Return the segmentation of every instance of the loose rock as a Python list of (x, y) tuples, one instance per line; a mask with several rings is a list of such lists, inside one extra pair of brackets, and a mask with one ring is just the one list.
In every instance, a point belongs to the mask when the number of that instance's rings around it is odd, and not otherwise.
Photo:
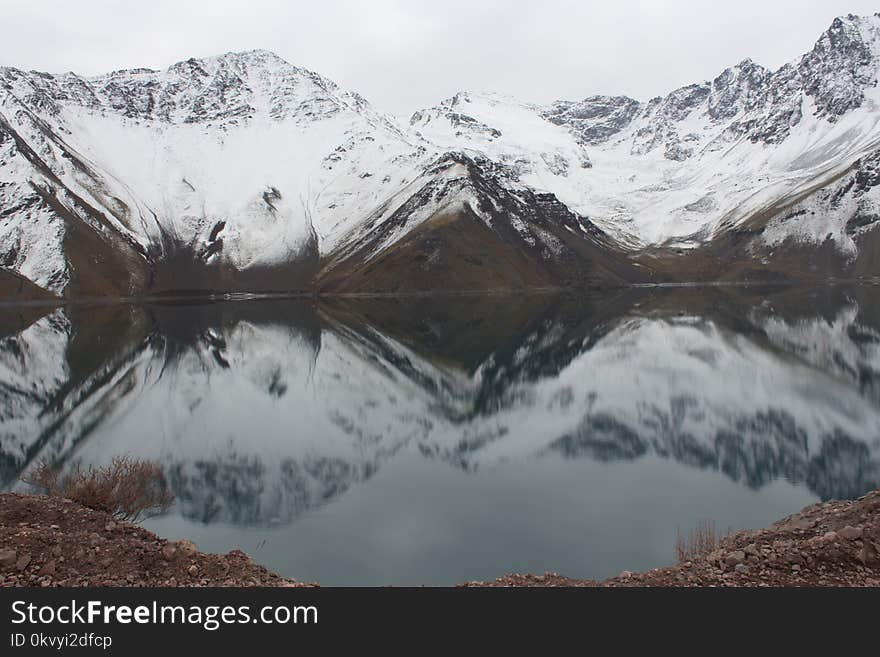
[(837, 532), (840, 537), (846, 540), (855, 540), (861, 538), (863, 532), (862, 528), (858, 527), (847, 526)]
[(17, 552), (13, 549), (5, 548), (0, 550), (0, 568), (4, 568), (4, 569), (12, 567), (17, 561)]
[(735, 566), (744, 562), (746, 558), (745, 552), (741, 550), (737, 550), (727, 554), (723, 562), (729, 566)]
[[(175, 586), (179, 584), (214, 586), (265, 586), (302, 585), (272, 573), (242, 556), (203, 554), (191, 541), (167, 542), (141, 527), (116, 521), (107, 514), (92, 510), (60, 498), (5, 493), (0, 497), (0, 585), (33, 587), (66, 586)], [(177, 557), (185, 553), (187, 558), (162, 559), (168, 552)]]

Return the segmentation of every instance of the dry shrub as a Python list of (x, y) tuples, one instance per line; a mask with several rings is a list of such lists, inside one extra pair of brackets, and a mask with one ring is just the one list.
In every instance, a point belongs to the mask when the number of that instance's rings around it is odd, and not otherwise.
[(160, 466), (154, 462), (132, 459), (128, 457), (115, 457), (109, 465), (99, 467), (91, 466), (84, 469), (77, 463), (67, 472), (62, 474), (59, 469), (44, 462), (39, 463), (29, 474), (22, 478), (24, 482), (47, 495), (67, 498), (89, 508), (111, 514), (116, 520), (134, 522), (163, 513), (169, 509), (174, 499)]
[(679, 564), (707, 556), (716, 548), (722, 536), (716, 532), (714, 524), (711, 520), (702, 520), (687, 536), (683, 536), (679, 530), (676, 540), (675, 547), (677, 559)]

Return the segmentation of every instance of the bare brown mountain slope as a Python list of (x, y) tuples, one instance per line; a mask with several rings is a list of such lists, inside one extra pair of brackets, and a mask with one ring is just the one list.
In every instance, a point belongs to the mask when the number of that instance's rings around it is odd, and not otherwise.
[[(539, 194), (526, 190), (511, 191), (500, 184), (495, 164), (460, 153), (451, 153), (437, 160), (419, 189), (397, 207), (381, 224), (375, 219), (366, 224), (371, 229), (327, 257), (315, 281), (319, 290), (337, 292), (412, 292), (570, 287), (615, 287), (650, 279), (646, 266), (636, 263), (593, 223), (571, 211), (552, 194)], [(424, 221), (417, 220), (426, 208), (437, 208)]]

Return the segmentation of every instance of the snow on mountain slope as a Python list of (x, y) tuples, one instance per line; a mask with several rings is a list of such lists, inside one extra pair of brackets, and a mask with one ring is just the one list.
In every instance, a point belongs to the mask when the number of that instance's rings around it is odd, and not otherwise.
[(2, 265), (24, 276), (33, 282), (47, 289), (59, 289), (67, 283), (66, 264), (64, 260), (63, 238), (64, 232), (63, 221), (47, 208), (40, 206), (38, 194), (29, 185), (27, 173), (32, 167), (23, 154), (19, 152), (10, 129), (0, 117), (0, 161), (2, 165), (3, 178), (0, 182), (0, 203), (3, 218), (14, 217), (17, 221), (7, 219), (0, 224), (0, 244), (3, 250)]
[[(237, 246), (232, 257), (240, 267), (256, 260), (274, 261), (283, 258), (303, 240), (310, 220), (327, 250), (353, 217), (362, 214), (381, 198), (381, 190), (403, 175), (391, 160), (409, 155), (412, 150), (389, 120), (376, 113), (361, 97), (344, 91), (318, 75), (290, 65), (268, 52), (233, 54), (175, 65), (162, 74), (145, 74), (132, 93), (125, 88), (118, 101), (112, 95), (119, 92), (113, 75), (90, 82), (108, 95), (106, 103), (114, 107), (147, 87), (152, 92), (143, 102), (150, 110), (139, 123), (140, 114), (129, 108), (108, 125), (107, 117), (77, 108), (68, 117), (76, 132), (82, 132), (100, 160), (117, 163), (127, 180), (152, 207), (160, 208), (172, 231), (187, 237), (215, 218), (227, 220), (223, 233), (226, 241)], [(369, 186), (360, 183), (379, 172), (384, 176)], [(196, 95), (192, 90), (195, 82), (206, 85)]]
[[(161, 72), (143, 70), (121, 71), (88, 80), (72, 74), (53, 76), (0, 68), (2, 115), (27, 145), (43, 155), (50, 173), (106, 215), (116, 228), (158, 261), (175, 249), (186, 248), (207, 264), (218, 261), (240, 270), (296, 260), (316, 237), (322, 250), (329, 250), (350, 226), (414, 173), (420, 154), (389, 120), (372, 110), (363, 98), (341, 90), (321, 76), (290, 65), (270, 53), (256, 51), (183, 62)], [(27, 181), (40, 176), (33, 165), (24, 161), (12, 139), (4, 137), (10, 151), (0, 167), (4, 214), (20, 220), (5, 222), (4, 263), (52, 289), (63, 289), (66, 280), (59, 254), (63, 231), (50, 211), (35, 217), (14, 210), (14, 202), (27, 198)], [(38, 258), (34, 253), (54, 254), (55, 262)]]
[(2, 223), (0, 227), (0, 255), (3, 265), (53, 292), (69, 291), (80, 292), (80, 287), (88, 287), (92, 293), (133, 293), (143, 288), (146, 276), (143, 248), (118, 216), (128, 209), (118, 197), (107, 194), (103, 177), (40, 117), (11, 93), (0, 93), (0, 196)]
[[(875, 258), (853, 265), (863, 251), (874, 251), (872, 229), (877, 212), (872, 189), (833, 203), (826, 198), (838, 181), (871, 161), (880, 148), (880, 15), (836, 18), (810, 52), (773, 72), (747, 59), (713, 78), (644, 102), (624, 97), (593, 96), (543, 107), (496, 94), (462, 92), (432, 108), (417, 111), (404, 129), (373, 109), (362, 97), (262, 50), (183, 61), (163, 71), (133, 69), (90, 78), (0, 68), (0, 265), (52, 291), (68, 294), (131, 294), (188, 289), (283, 290), (307, 288), (323, 267), (356, 251), (363, 267), (382, 253), (395, 253), (396, 266), (416, 267), (423, 254), (401, 254), (432, 219), (461, 215), (464, 207), (483, 217), (493, 201), (465, 189), (424, 198), (425, 187), (441, 185), (437, 166), (452, 156), (480, 163), (481, 177), (510, 196), (561, 205), (596, 230), (608, 252), (674, 249), (707, 247), (714, 257), (730, 257), (709, 247), (741, 233), (749, 243), (736, 254), (767, 264), (782, 244), (814, 249), (828, 242), (840, 256), (832, 275), (873, 268)], [(560, 237), (533, 223), (536, 210), (516, 214), (528, 239), (556, 243)], [(586, 243), (573, 248), (580, 271), (588, 271), (596, 250)], [(484, 286), (480, 269), (459, 276), (468, 288)], [(443, 280), (423, 278), (421, 287), (442, 288)], [(517, 280), (548, 280), (538, 274)], [(354, 248), (369, 242), (373, 251)]]
[[(462, 93), (432, 109), (417, 112), (411, 119), (411, 131), (445, 148), (470, 148), (518, 168), (518, 180), (532, 188), (553, 193), (574, 211), (588, 218), (622, 242), (634, 247), (670, 242), (680, 246), (699, 244), (753, 216), (790, 204), (843, 173), (852, 163), (880, 146), (880, 92), (877, 88), (880, 42), (880, 15), (863, 18), (852, 16), (836, 20), (810, 53), (772, 73), (747, 59), (722, 73), (712, 81), (689, 85), (643, 104), (630, 98), (594, 96), (579, 102), (560, 101), (545, 109), (495, 95)], [(791, 233), (805, 238), (814, 234), (809, 227), (791, 226)], [(551, 129), (547, 123), (568, 129), (568, 137)], [(846, 251), (851, 245), (840, 239), (837, 247)], [(847, 218), (831, 217), (838, 225)]]
[[(776, 247), (791, 239), (803, 243), (820, 243), (830, 238), (842, 252), (856, 258), (856, 272), (863, 275), (876, 274), (875, 264), (869, 257), (863, 258), (859, 255), (871, 256), (864, 247), (860, 255), (859, 243), (869, 241), (880, 213), (880, 147), (865, 156), (857, 159), (845, 173), (806, 197), (787, 207), (784, 212), (777, 213), (768, 223), (763, 235), (763, 242), (769, 247)], [(861, 261), (866, 261), (865, 266), (858, 266)]]
[(361, 292), (377, 291), (396, 292), (438, 288), (453, 290), (567, 286), (614, 285), (641, 280), (644, 275), (595, 224), (571, 211), (552, 194), (539, 194), (517, 182), (516, 164), (500, 164), (479, 153), (449, 152), (437, 160), (398, 197), (383, 206), (329, 259), (315, 281), (322, 288)]

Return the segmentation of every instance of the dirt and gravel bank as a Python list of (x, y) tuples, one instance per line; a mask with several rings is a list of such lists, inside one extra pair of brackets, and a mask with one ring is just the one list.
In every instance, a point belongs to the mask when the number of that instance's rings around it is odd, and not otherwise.
[[(253, 562), (238, 549), (223, 555), (204, 554), (188, 541), (169, 542), (136, 525), (116, 522), (109, 516), (63, 499), (4, 493), (0, 497), (0, 586), (300, 586), (304, 584), (280, 577)], [(754, 586), (859, 586), (880, 587), (880, 489), (854, 501), (836, 501), (813, 505), (762, 530), (737, 532), (722, 539), (711, 553), (678, 566), (637, 573), (625, 572), (606, 581), (576, 580), (555, 574), (506, 576), (493, 582), (468, 582), (462, 586)]]
[(107, 514), (91, 510), (66, 499), (3, 493), (0, 497), (0, 586), (46, 587), (51, 586), (183, 586), (187, 587), (210, 586), (301, 586), (298, 582), (283, 578), (254, 563), (245, 553), (237, 550), (221, 555), (201, 553), (193, 543), (168, 541), (134, 524), (116, 522)]

